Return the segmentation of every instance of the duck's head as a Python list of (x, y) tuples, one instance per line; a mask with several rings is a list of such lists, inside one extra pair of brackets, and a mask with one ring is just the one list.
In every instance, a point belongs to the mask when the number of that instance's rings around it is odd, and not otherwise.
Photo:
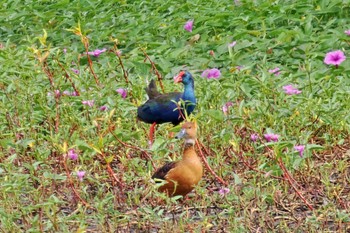
[(175, 78), (174, 80), (176, 84), (177, 83), (182, 82), (184, 85), (189, 84), (192, 82), (193, 82), (193, 78), (190, 72), (186, 71), (181, 71)]
[(188, 143), (194, 144), (194, 143), (196, 139), (197, 129), (197, 124), (194, 122), (185, 122), (182, 126), (180, 132), (174, 137), (178, 139), (180, 138), (184, 138), (187, 144)]

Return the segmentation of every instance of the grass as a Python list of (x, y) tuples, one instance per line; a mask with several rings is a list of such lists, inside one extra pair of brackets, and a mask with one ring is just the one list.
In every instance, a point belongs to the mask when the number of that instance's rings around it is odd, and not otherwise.
[[(167, 231), (277, 232), (346, 232), (350, 230), (349, 197), (350, 166), (349, 153), (350, 96), (349, 58), (338, 67), (325, 65), (323, 60), (327, 52), (341, 50), (348, 56), (350, 37), (343, 32), (350, 28), (348, 16), (350, 5), (349, 1), (224, 1), (158, 1), (63, 1), (8, 1), (2, 2), (0, 52), (1, 69), (0, 78), (0, 128), (2, 133), (0, 137), (0, 229), (4, 232), (90, 232)], [(193, 115), (200, 127), (199, 134), (202, 149), (211, 168), (227, 182), (230, 192), (224, 196), (218, 193), (224, 186), (206, 170), (204, 178), (186, 201), (170, 199), (157, 192), (150, 178), (156, 167), (181, 156), (181, 142), (169, 137), (169, 133), (179, 130), (168, 124), (158, 126), (155, 144), (149, 149), (147, 135), (149, 125), (136, 121), (136, 108), (147, 99), (144, 89), (149, 79), (157, 78), (152, 63), (162, 76), (165, 91), (181, 90), (181, 86), (172, 86), (172, 76), (184, 68), (193, 73), (198, 104)], [(217, 79), (208, 79), (201, 77), (202, 70), (220, 67), (221, 77)], [(281, 87), (292, 84), (303, 92), (296, 95), (286, 95)], [(266, 142), (263, 136), (266, 132), (280, 135), (278, 142)], [(90, 55), (91, 61), (83, 52), (107, 48), (98, 58)], [(193, 32), (186, 32), (183, 27), (187, 20), (194, 20)], [(79, 156), (78, 160), (71, 160), (65, 155), (73, 148)], [(306, 145), (302, 158), (294, 149), (294, 145)], [(127, 89), (128, 94), (125, 100), (115, 91), (119, 88)], [(65, 91), (79, 91), (79, 96), (61, 95)], [(87, 172), (81, 182), (76, 175), (77, 170)], [(282, 72), (277, 76), (268, 71), (277, 67)], [(226, 114), (221, 109), (227, 102), (232, 102)], [(94, 100), (94, 106), (90, 107), (81, 103), (87, 100)], [(259, 139), (254, 143), (250, 138), (251, 134), (259, 134)], [(108, 106), (108, 111), (100, 111), (100, 106)], [(233, 48), (227, 46), (233, 41), (238, 41)], [(122, 53), (119, 57), (115, 54), (119, 49)]]

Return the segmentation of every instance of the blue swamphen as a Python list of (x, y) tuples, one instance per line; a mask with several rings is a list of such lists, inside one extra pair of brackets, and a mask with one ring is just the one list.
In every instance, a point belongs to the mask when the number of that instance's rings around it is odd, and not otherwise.
[(185, 122), (182, 126), (181, 131), (177, 134), (176, 138), (185, 138), (185, 143), (182, 158), (180, 161), (167, 163), (153, 174), (152, 179), (166, 180), (165, 184), (159, 187), (159, 191), (167, 193), (169, 196), (173, 196), (180, 195), (184, 196), (188, 193), (191, 192), (195, 185), (197, 185), (202, 177), (203, 173), (203, 167), (200, 159), (197, 155), (195, 151), (194, 146), (196, 140), (197, 124), (190, 122)]
[[(194, 81), (192, 75), (187, 71), (181, 71), (175, 78), (175, 83), (183, 82), (184, 86), (184, 92), (173, 92), (164, 94), (160, 94), (157, 89), (153, 80), (151, 82), (148, 87), (145, 89), (149, 97), (149, 99), (142, 105), (138, 107), (138, 119), (146, 123), (152, 124), (150, 131), (150, 143), (154, 142), (153, 141), (153, 137), (155, 125), (169, 122), (175, 125), (177, 125), (184, 120), (184, 113), (183, 109), (185, 109), (188, 115), (193, 112), (196, 105), (196, 100), (194, 90)], [(180, 109), (177, 103), (182, 99), (185, 106), (180, 106)]]

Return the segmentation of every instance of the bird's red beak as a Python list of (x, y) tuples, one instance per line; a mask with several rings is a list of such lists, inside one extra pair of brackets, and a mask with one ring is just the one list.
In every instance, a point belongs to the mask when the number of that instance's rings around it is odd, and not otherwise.
[(182, 82), (182, 78), (185, 73), (186, 72), (182, 71), (174, 78), (174, 82), (177, 83)]

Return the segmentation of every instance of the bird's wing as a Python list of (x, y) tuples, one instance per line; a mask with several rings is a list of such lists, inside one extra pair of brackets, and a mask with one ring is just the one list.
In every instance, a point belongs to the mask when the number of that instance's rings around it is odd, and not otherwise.
[(166, 175), (170, 172), (169, 171), (176, 167), (177, 163), (178, 162), (170, 162), (166, 164), (160, 168), (153, 174), (152, 179), (158, 179), (165, 180), (166, 178), (165, 179)]

